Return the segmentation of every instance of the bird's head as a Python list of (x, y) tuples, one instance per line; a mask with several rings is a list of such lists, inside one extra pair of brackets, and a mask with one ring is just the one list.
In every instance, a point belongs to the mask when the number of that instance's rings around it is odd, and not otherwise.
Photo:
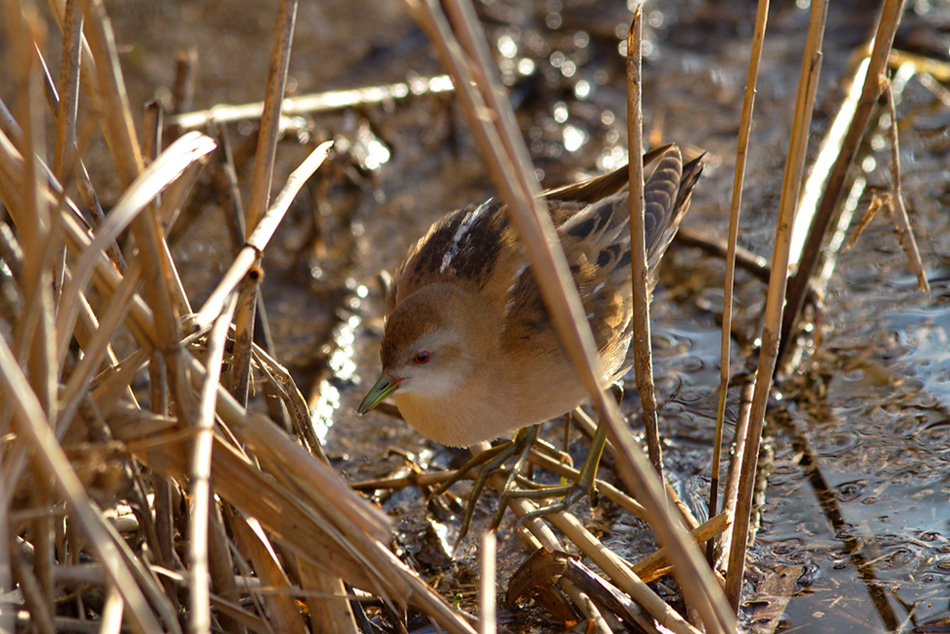
[(364, 398), (358, 409), (359, 414), (365, 413), (393, 394), (410, 394), (429, 399), (447, 396), (468, 380), (476, 370), (479, 362), (492, 346), (493, 331), (487, 327), (486, 309), (474, 294), (447, 284), (430, 284), (401, 301), (387, 319), (381, 346), (382, 372), (378, 380)]

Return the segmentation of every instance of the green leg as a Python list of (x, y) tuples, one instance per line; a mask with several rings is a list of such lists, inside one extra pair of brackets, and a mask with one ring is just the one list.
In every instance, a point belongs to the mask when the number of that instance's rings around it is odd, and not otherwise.
[(587, 494), (594, 494), (594, 485), (600, 461), (606, 442), (606, 429), (603, 425), (599, 424), (592, 439), (589, 452), (580, 471), (578, 480), (571, 485), (528, 491), (514, 491), (509, 495), (517, 497), (536, 498), (551, 497), (563, 492), (565, 497), (553, 504), (533, 511), (521, 517), (521, 522), (552, 513), (565, 511)]
[(537, 442), (540, 429), (540, 425), (535, 425), (530, 428), (531, 430), (528, 441), (524, 443), (499, 497), (498, 507), (491, 523), (490, 530), (496, 530), (500, 524), (505, 511), (513, 493), (517, 498), (517, 491), (512, 491), (512, 486), (520, 474), (522, 469), (533, 446)]
[[(487, 481), (488, 477), (513, 455), (519, 453), (518, 464), (509, 479), (508, 487), (513, 475), (517, 473), (524, 461), (522, 457), (526, 456), (539, 432), (539, 425), (534, 425), (520, 430), (511, 442), (501, 445), (499, 451), (490, 450), (476, 456), (458, 471), (463, 472), (469, 472), (475, 466), (484, 463), (474, 483), (455, 545), (456, 549), (469, 530), (477, 501)], [(490, 451), (494, 452), (487, 460), (481, 457)], [(440, 486), (440, 491), (450, 486), (451, 481)]]
[(499, 455), (504, 453), (506, 457), (512, 455), (511, 453), (506, 453), (512, 443), (517, 441), (514, 440), (494, 446), (470, 459), (449, 478), (443, 482), (430, 493), (430, 498), (444, 493), (452, 486), (459, 481), (463, 479), (473, 470), (477, 467), (494, 459)]

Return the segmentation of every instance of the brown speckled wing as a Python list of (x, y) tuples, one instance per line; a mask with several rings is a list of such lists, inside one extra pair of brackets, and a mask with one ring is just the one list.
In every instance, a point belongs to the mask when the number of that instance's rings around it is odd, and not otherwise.
[(479, 205), (472, 205), (448, 214), (431, 227), (428, 233), (412, 247), (397, 271), (388, 299), (389, 312), (406, 297), (425, 285), (447, 281), (456, 283), (460, 281), (477, 289), (482, 289), (495, 272), (498, 265), (504, 260), (503, 253), (509, 247), (514, 236), (501, 202), (493, 198)]
[[(590, 201), (560, 226), (558, 232), (601, 356), (605, 358), (624, 354), (629, 337), (631, 312), (629, 210), (626, 190), (596, 201)], [(688, 205), (689, 194), (702, 168), (698, 159), (684, 168), (679, 150), (675, 148), (663, 152), (645, 185), (646, 239), (652, 286), (656, 265), (669, 244)], [(540, 348), (539, 333), (551, 338), (550, 346), (558, 349), (550, 320), (533, 276), (525, 268), (512, 284), (506, 306), (505, 346), (518, 346), (531, 339)], [(612, 185), (620, 180), (614, 172), (603, 177)], [(596, 190), (603, 193), (612, 191), (601, 183)], [(561, 206), (564, 202), (550, 202), (550, 206)], [(588, 193), (595, 190), (588, 188), (580, 191)]]
[[(614, 339), (620, 338), (629, 320), (630, 303), (629, 268), (629, 235), (625, 193), (619, 193), (590, 205), (585, 205), (558, 228), (558, 232), (573, 279), (578, 289), (599, 350), (606, 350)], [(534, 347), (556, 350), (560, 349), (539, 289), (528, 267), (520, 272), (511, 288), (506, 306), (504, 345), (515, 347), (532, 340)], [(549, 204), (561, 206), (565, 203), (554, 202)]]

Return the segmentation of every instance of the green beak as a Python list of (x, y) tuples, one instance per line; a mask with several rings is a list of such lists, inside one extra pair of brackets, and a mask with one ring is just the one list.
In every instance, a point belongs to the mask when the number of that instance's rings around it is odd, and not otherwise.
[(360, 415), (364, 414), (377, 406), (384, 400), (396, 391), (402, 379), (393, 379), (384, 371), (377, 381), (363, 399), (358, 407), (357, 411)]

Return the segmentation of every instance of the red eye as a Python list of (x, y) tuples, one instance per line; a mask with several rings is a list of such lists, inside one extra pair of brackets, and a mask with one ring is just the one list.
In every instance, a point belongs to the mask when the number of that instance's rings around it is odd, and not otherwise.
[(414, 362), (419, 365), (427, 363), (429, 359), (429, 353), (426, 351), (422, 351), (417, 353), (414, 358)]

